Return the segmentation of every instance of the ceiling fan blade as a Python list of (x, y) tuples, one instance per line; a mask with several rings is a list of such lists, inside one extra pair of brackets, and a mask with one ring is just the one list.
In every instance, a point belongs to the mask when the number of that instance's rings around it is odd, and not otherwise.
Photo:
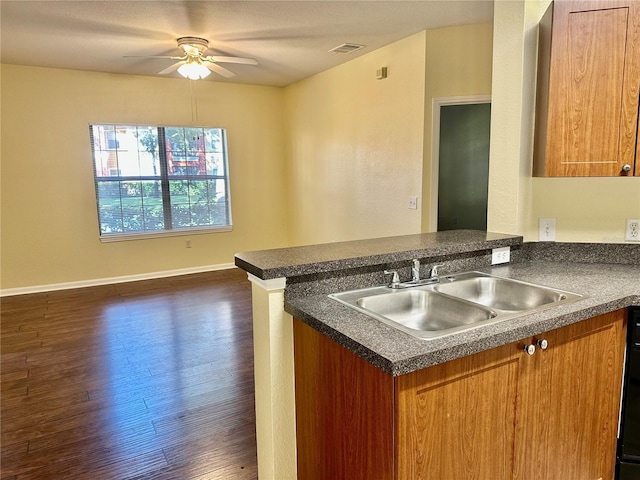
[(184, 61), (180, 61), (166, 68), (159, 72), (157, 73), (160, 74), (167, 74), (176, 71), (179, 67), (185, 63)]
[(159, 56), (139, 55), (126, 55), (122, 57), (125, 58), (161, 58), (166, 59), (185, 60), (187, 56)]
[(238, 57), (228, 56), (209, 56), (204, 58), (205, 60), (214, 62), (227, 63), (243, 64), (252, 65), (258, 65), (258, 61), (253, 58)]
[(215, 63), (212, 63), (208, 61), (203, 62), (206, 67), (213, 72), (218, 74), (226, 78), (230, 78), (235, 76), (235, 73), (234, 73), (227, 69)]

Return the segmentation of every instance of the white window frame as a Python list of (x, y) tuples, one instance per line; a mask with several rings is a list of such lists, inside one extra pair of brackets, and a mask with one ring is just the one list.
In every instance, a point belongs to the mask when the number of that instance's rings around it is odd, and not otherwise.
[[(225, 129), (220, 127), (206, 127), (122, 124), (92, 123), (89, 127), (91, 143), (91, 156), (93, 165), (98, 223), (98, 228), (101, 242), (113, 242), (131, 240), (200, 234), (232, 231), (231, 198), (229, 175), (228, 154)], [(139, 182), (152, 181), (160, 182), (162, 191), (162, 206), (165, 229), (156, 229), (115, 232), (104, 232), (101, 221), (99, 187), (99, 183)], [(155, 175), (142, 175), (126, 176), (120, 174), (120, 169), (109, 169), (108, 175), (98, 175), (94, 137), (94, 127), (156, 128), (158, 135), (158, 153), (160, 168), (160, 173)], [(194, 175), (187, 172), (183, 174), (169, 173), (165, 133), (168, 128), (201, 129), (219, 130), (222, 136), (223, 174), (200, 174)], [(186, 181), (197, 181), (222, 180), (224, 184), (225, 214), (226, 224), (196, 225), (185, 227), (172, 227), (171, 195), (169, 186), (171, 181)], [(108, 143), (107, 149), (117, 151), (119, 147), (117, 141), (106, 137), (104, 141)]]

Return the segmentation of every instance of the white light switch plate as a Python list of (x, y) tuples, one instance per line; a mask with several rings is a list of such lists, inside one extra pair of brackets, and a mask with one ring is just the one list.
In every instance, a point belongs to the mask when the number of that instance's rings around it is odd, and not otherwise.
[(555, 241), (556, 231), (556, 218), (539, 218), (539, 241)]

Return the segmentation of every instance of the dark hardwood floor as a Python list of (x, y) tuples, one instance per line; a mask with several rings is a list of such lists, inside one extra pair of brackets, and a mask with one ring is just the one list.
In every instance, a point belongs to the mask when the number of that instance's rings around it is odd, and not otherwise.
[(198, 479), (257, 479), (250, 285), (244, 272), (235, 269), (203, 274), (73, 290), (9, 297), (1, 299), (1, 480), (54, 479)]

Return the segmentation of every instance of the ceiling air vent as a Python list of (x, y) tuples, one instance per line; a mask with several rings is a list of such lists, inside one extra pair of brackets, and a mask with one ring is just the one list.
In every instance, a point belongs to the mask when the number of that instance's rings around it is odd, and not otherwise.
[(351, 43), (345, 43), (340, 45), (329, 50), (329, 52), (332, 52), (342, 54), (348, 54), (365, 47), (364, 45), (355, 44)]

